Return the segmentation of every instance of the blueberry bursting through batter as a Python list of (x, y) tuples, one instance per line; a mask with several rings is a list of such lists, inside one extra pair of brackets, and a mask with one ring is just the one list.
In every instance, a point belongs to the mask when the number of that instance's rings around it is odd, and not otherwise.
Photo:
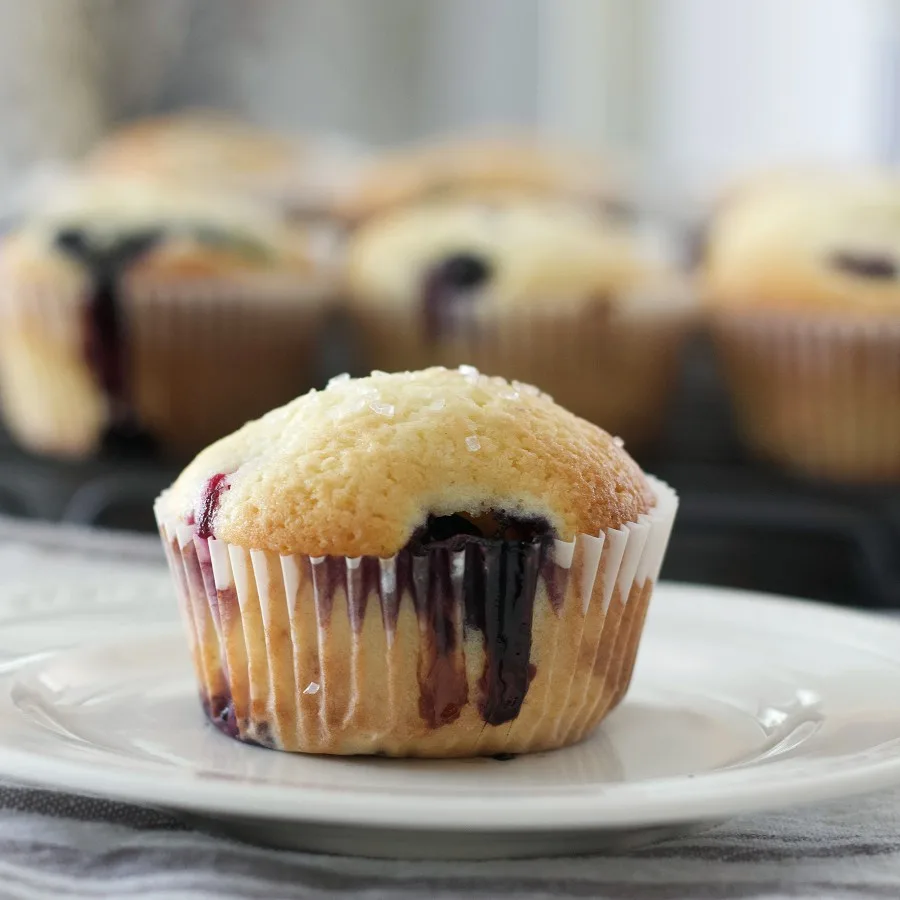
[(66, 228), (56, 235), (55, 243), (58, 248), (79, 263), (88, 275), (90, 286), (85, 310), (83, 331), (85, 358), (99, 387), (106, 397), (109, 413), (108, 425), (101, 441), (102, 449), (113, 452), (144, 453), (153, 449), (154, 440), (138, 426), (132, 403), (127, 342), (127, 329), (119, 299), (121, 284), (129, 266), (151, 250), (162, 238), (162, 229), (148, 229), (123, 236), (111, 244), (100, 246), (84, 231), (76, 228)]
[(490, 261), (471, 252), (460, 252), (449, 256), (431, 268), (426, 274), (422, 288), (422, 319), (426, 341), (435, 342), (452, 333), (457, 324), (458, 312), (476, 302), (478, 290), (485, 286), (492, 276), (493, 270)]
[[(397, 555), (396, 599), (392, 609), (383, 591), (378, 557), (366, 556), (349, 573), (344, 557), (327, 557), (309, 575), (315, 580), (321, 612), (326, 623), (338, 592), (354, 599), (349, 615), (354, 628), (361, 628), (369, 598), (375, 596), (380, 600), (386, 628), (394, 628), (401, 603), (411, 600), (425, 632), (418, 665), (419, 713), (430, 728), (439, 728), (456, 720), (470, 699), (463, 657), (457, 650), (469, 631), (480, 632), (486, 658), (475, 701), (486, 724), (499, 726), (517, 718), (536, 670), (530, 659), (534, 605), (539, 581), (544, 583), (554, 610), (561, 607), (565, 575), (553, 562), (554, 531), (544, 518), (517, 518), (497, 509), (477, 518), (464, 514), (429, 517)], [(195, 518), (201, 538), (210, 536), (218, 502), (227, 488), (226, 475), (218, 474), (209, 479)], [(206, 713), (219, 729), (233, 738), (237, 733), (232, 704), (229, 697), (202, 698)], [(359, 579), (349, 591), (348, 578)]]

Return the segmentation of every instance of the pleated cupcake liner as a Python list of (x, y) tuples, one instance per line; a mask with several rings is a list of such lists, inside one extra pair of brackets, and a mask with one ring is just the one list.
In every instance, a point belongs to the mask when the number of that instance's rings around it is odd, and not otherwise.
[(349, 309), (366, 367), (388, 371), (421, 369), (433, 365), (455, 367), (467, 363), (486, 373), (537, 385), (575, 413), (622, 437), (631, 445), (651, 443), (662, 430), (682, 348), (697, 319), (690, 306), (674, 304), (667, 310), (661, 297), (656, 304), (633, 312), (605, 300), (574, 306), (550, 301), (537, 307), (504, 309), (478, 302), (462, 303), (446, 314), (439, 334), (429, 335), (418, 312), (386, 304), (379, 306), (350, 302)]
[[(391, 558), (282, 556), (199, 537), (194, 525), (157, 516), (189, 641), (202, 704), (213, 724), (231, 737), (277, 749), (310, 753), (448, 757), (530, 752), (564, 746), (583, 738), (623, 697), (629, 685), (646, 612), (661, 567), (677, 507), (677, 496), (665, 483), (651, 479), (657, 505), (637, 521), (601, 534), (531, 545), (470, 544), (461, 550), (437, 549), (420, 556), (406, 549)], [(495, 609), (476, 600), (490, 584), (514, 577), (534, 585), (533, 595)], [(516, 552), (520, 567), (513, 572), (508, 554)]]
[(737, 424), (747, 446), (760, 457), (810, 477), (847, 482), (894, 482), (900, 479), (900, 317), (858, 318), (734, 311), (717, 313), (711, 325), (732, 398)]
[[(332, 289), (329, 283), (302, 281), (292, 276), (268, 275), (236, 279), (127, 279), (122, 289), (121, 305), (129, 414), (168, 454), (188, 455), (277, 405), (283, 404), (312, 386), (316, 340)], [(96, 452), (115, 414), (87, 358), (88, 325), (86, 318), (88, 287), (73, 285), (67, 289), (12, 282), (8, 277), (0, 287), (0, 394), (5, 419), (14, 437), (28, 449), (59, 456), (86, 457)]]

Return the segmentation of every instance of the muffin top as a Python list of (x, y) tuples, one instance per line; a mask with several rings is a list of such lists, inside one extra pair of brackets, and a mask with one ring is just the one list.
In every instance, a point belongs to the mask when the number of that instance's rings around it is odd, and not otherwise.
[(567, 196), (595, 202), (598, 209), (606, 208), (612, 215), (622, 213), (624, 191), (620, 176), (614, 175), (610, 164), (591, 155), (554, 145), (531, 136), (471, 136), (402, 149), (386, 155), (366, 166), (347, 192), (342, 208), (345, 219), (358, 222), (398, 206), (425, 200), (466, 197), (485, 198), (510, 195)]
[(671, 275), (661, 258), (656, 258), (632, 230), (570, 203), (510, 198), (494, 203), (460, 200), (405, 207), (368, 223), (355, 232), (348, 245), (346, 271), (348, 295), (355, 304), (416, 306), (440, 296), (443, 300), (477, 299), (478, 306), (544, 306), (548, 303), (576, 305), (652, 297), (652, 292), (637, 291)]
[(709, 234), (704, 257), (704, 291), (711, 305), (773, 310), (799, 311), (808, 310), (850, 315), (900, 312), (900, 177), (889, 173), (869, 172), (850, 173), (816, 170), (792, 175), (785, 173), (748, 184), (721, 206)]
[(596, 534), (635, 521), (655, 503), (647, 480), (617, 439), (559, 406), (534, 387), (483, 375), (468, 367), (390, 374), (377, 372), (361, 380), (340, 376), (323, 391), (314, 390), (203, 450), (157, 502), (158, 517), (195, 523), (201, 536), (212, 536), (243, 547), (292, 554), (388, 557), (401, 550), (432, 517), (460, 517), (486, 537), (504, 536), (512, 523), (544, 521), (546, 530), (565, 541), (580, 533)]
[(304, 213), (313, 210), (332, 213), (337, 196), (359, 169), (365, 154), (353, 142), (330, 135), (283, 136), (219, 112), (199, 110), (175, 115), (140, 119), (115, 131), (99, 144), (85, 162), (87, 171), (102, 177), (146, 177), (194, 185), (199, 184), (252, 195), (269, 202), (274, 202), (293, 213)]
[(797, 164), (755, 170), (730, 180), (719, 192), (715, 199), (714, 211), (720, 211), (746, 201), (755, 201), (768, 196), (777, 196), (785, 192), (793, 192), (809, 189), (817, 191), (837, 178), (855, 177), (859, 174), (858, 170), (840, 171), (833, 167), (824, 165)]
[(144, 118), (130, 123), (115, 131), (99, 144), (87, 160), (87, 166), (93, 172), (114, 175), (139, 175), (180, 179), (197, 178), (221, 182), (244, 177), (259, 177), (280, 172), (295, 161), (299, 149), (282, 137), (220, 112), (208, 111), (193, 111), (177, 115)]
[(268, 270), (310, 274), (317, 264), (312, 233), (286, 223), (278, 213), (249, 200), (219, 193), (192, 191), (168, 183), (139, 179), (81, 178), (64, 185), (30, 213), (22, 223), (3, 240), (3, 263), (21, 276), (54, 280), (83, 277), (85, 264), (128, 262), (131, 274), (179, 277), (231, 277)]

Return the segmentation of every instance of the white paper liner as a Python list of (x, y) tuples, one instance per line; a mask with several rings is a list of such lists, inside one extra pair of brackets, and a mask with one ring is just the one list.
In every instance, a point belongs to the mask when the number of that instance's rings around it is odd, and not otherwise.
[(460, 302), (452, 307), (452, 320), (442, 332), (430, 340), (424, 327), (421, 308), (350, 301), (349, 310), (366, 367), (388, 371), (416, 370), (439, 364), (451, 368), (467, 363), (486, 373), (541, 386), (563, 406), (635, 445), (652, 443), (663, 426), (682, 348), (696, 321), (694, 304), (672, 297), (668, 308), (664, 294), (644, 289), (637, 298), (610, 302), (568, 303), (548, 298), (546, 303), (510, 308), (476, 299), (472, 303)]
[(733, 311), (718, 313), (711, 326), (731, 391), (739, 430), (749, 447), (759, 455), (781, 465), (812, 476), (841, 481), (896, 481), (900, 476), (900, 318), (857, 318)]
[[(407, 595), (398, 596), (398, 556), (380, 560), (345, 558), (315, 558), (244, 549), (215, 539), (201, 539), (192, 525), (159, 519), (160, 532), (172, 570), (203, 701), (234, 736), (284, 750), (316, 753), (465, 756), (550, 749), (581, 739), (622, 699), (630, 681), (647, 607), (662, 563), (678, 504), (676, 493), (661, 481), (650, 479), (658, 501), (651, 512), (632, 523), (597, 536), (581, 534), (572, 542), (555, 542), (552, 571), (558, 590), (557, 606), (546, 581), (540, 579), (534, 605), (530, 662), (537, 668), (517, 717), (499, 726), (486, 725), (477, 704), (485, 663), (483, 636), (472, 628), (440, 662), (464, 673), (469, 696), (457, 719), (437, 727), (423, 720), (419, 672), (432, 636)], [(328, 565), (337, 565), (347, 584), (336, 593), (327, 591)], [(453, 620), (458, 634), (463, 634), (463, 602), (459, 592)], [(461, 591), (464, 561), (453, 568), (455, 589)], [(359, 615), (363, 590), (369, 590), (363, 615)]]
[[(275, 274), (237, 279), (128, 279), (123, 286), (122, 301), (126, 333), (126, 362), (130, 375), (130, 401), (138, 422), (158, 440), (163, 450), (182, 454), (194, 452), (253, 418), (295, 397), (311, 386), (313, 351), (323, 313), (333, 291), (329, 282)], [(5, 417), (14, 437), (31, 450), (65, 456), (83, 457), (95, 452), (108, 421), (107, 401), (85, 358), (85, 289), (79, 280), (58, 286), (17, 283), (7, 276), (0, 285), (0, 387)]]

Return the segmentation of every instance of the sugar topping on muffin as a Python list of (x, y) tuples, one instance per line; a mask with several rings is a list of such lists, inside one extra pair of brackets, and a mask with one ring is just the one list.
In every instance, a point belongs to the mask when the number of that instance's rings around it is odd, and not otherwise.
[(823, 311), (831, 313), (892, 313), (900, 309), (900, 178), (890, 172), (826, 173), (818, 170), (791, 178), (785, 175), (744, 190), (722, 207), (710, 231), (705, 254), (705, 290), (712, 304), (755, 308)]
[(457, 517), (488, 538), (537, 522), (559, 539), (571, 540), (579, 533), (595, 534), (633, 522), (650, 509), (655, 499), (640, 469), (611, 435), (563, 409), (534, 387), (480, 374), (470, 367), (333, 379), (326, 390), (312, 391), (202, 451), (158, 502), (158, 516), (195, 523), (200, 534), (248, 548), (309, 555), (390, 556), (400, 551), (435, 518)]

